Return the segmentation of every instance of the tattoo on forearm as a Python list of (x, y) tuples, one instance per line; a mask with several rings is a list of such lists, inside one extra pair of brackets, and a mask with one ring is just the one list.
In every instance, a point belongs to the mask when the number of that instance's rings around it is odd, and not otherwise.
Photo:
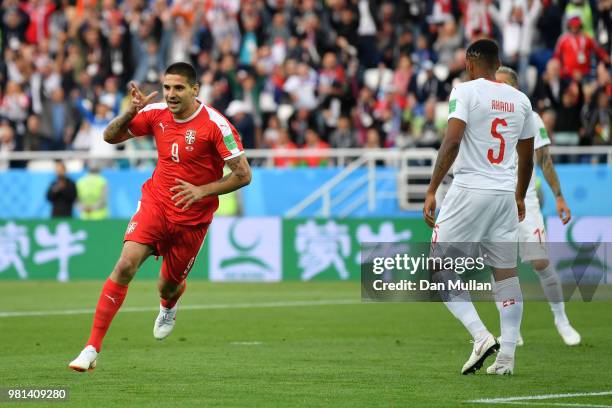
[(129, 123), (135, 116), (132, 112), (126, 111), (111, 121), (104, 131), (104, 136), (106, 141), (112, 141), (119, 137), (123, 135), (127, 132)]
[(562, 196), (560, 184), (548, 146), (545, 146), (537, 151), (538, 162), (542, 170), (545, 180), (548, 183), (556, 198)]
[(231, 174), (238, 178), (241, 182), (245, 182), (250, 180), (250, 172), (248, 164), (243, 156), (239, 156), (226, 161), (226, 163), (232, 172)]

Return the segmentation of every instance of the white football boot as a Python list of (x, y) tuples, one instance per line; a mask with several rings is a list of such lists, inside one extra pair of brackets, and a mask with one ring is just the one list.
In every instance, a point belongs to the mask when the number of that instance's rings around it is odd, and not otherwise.
[(472, 352), (468, 360), (464, 365), (461, 372), (463, 375), (467, 374), (474, 373), (481, 368), (486, 358), (495, 353), (499, 349), (500, 345), (492, 334), (489, 333), (479, 341), (474, 343)]
[(562, 323), (555, 323), (557, 330), (562, 338), (565, 344), (569, 346), (574, 346), (579, 345), (581, 341), (581, 337), (579, 333), (571, 326), (569, 322), (564, 322)]
[(70, 362), (69, 367), (74, 370), (80, 372), (90, 371), (95, 369), (98, 353), (92, 345), (87, 345), (82, 351), (77, 358)]
[(178, 304), (172, 308), (168, 309), (160, 305), (160, 311), (156, 319), (153, 330), (153, 334), (156, 339), (161, 340), (165, 338), (171, 333), (174, 328)]
[(496, 375), (512, 375), (514, 368), (514, 359), (505, 358), (498, 355), (494, 363), (486, 369), (487, 374)]

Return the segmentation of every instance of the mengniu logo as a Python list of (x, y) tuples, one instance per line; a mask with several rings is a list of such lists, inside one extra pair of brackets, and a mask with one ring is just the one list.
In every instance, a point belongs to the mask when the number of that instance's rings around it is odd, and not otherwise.
[(240, 243), (240, 238), (236, 232), (236, 228), (239, 222), (237, 219), (232, 225), (229, 232), (229, 236), (228, 236), (230, 245), (234, 248), (238, 255), (222, 260), (220, 264), (221, 268), (225, 268), (232, 267), (236, 265), (241, 265), (255, 267), (264, 270), (271, 271), (272, 269), (265, 261), (257, 257), (251, 255), (251, 252), (261, 244), (261, 236), (256, 236), (251, 244), (245, 243)]
[(557, 254), (558, 260), (556, 264), (557, 271), (564, 274), (566, 278), (564, 283), (565, 289), (571, 289), (572, 294), (577, 288), (585, 302), (592, 299), (597, 288), (602, 282), (605, 283), (607, 267), (605, 259), (602, 262), (602, 253), (606, 253), (606, 243), (602, 242), (602, 236), (598, 236), (590, 235), (589, 242), (580, 242), (582, 239), (576, 239), (575, 227), (579, 227), (590, 222), (589, 218), (583, 219), (579, 218), (570, 223), (566, 231), (566, 239), (565, 250), (559, 250), (556, 243), (551, 243), (554, 247), (553, 253)]
[(212, 223), (210, 257), (211, 264), (210, 275), (211, 280), (224, 281), (278, 281), (281, 277), (281, 230), (280, 219), (274, 218), (231, 218), (219, 217)]

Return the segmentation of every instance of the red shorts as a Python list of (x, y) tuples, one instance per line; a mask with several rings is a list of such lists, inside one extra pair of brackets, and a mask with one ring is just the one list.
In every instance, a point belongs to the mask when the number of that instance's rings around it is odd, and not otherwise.
[(154, 249), (154, 255), (163, 257), (161, 276), (167, 280), (177, 283), (184, 281), (192, 267), (204, 241), (209, 223), (191, 226), (172, 223), (166, 219), (163, 209), (151, 200), (144, 202), (139, 202), (138, 208), (129, 223), (124, 236), (124, 241), (132, 241), (150, 246)]

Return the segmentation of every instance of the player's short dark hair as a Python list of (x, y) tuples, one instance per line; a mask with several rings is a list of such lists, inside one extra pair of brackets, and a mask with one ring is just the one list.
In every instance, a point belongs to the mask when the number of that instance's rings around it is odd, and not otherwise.
[(499, 46), (494, 40), (486, 39), (481, 39), (470, 44), (466, 51), (466, 58), (470, 60), (479, 62), (490, 68), (494, 69), (499, 60)]
[(197, 74), (195, 68), (191, 64), (184, 62), (176, 62), (167, 67), (164, 74), (171, 74), (178, 75), (182, 76), (186, 78), (190, 86), (194, 86), (196, 84), (197, 78), (196, 80)]

